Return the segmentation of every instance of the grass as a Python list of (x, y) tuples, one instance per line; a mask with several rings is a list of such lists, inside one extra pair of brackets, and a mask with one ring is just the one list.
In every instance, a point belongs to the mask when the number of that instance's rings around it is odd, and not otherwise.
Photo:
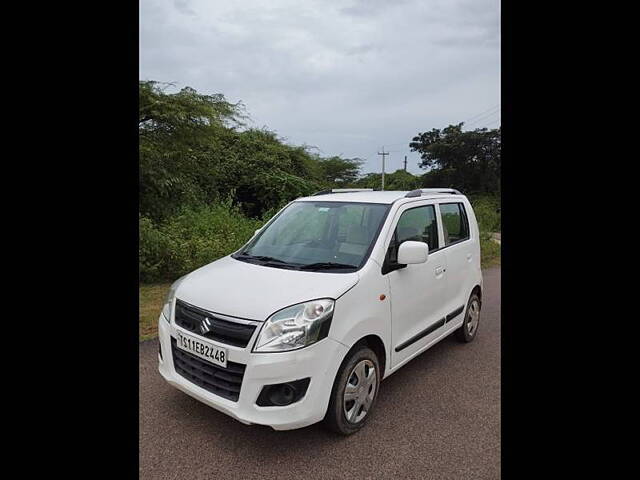
[(166, 296), (170, 287), (170, 283), (162, 284), (143, 284), (139, 286), (139, 340), (141, 341), (157, 337), (157, 322)]
[(482, 234), (481, 235), (480, 245), (481, 249), (481, 264), (482, 268), (486, 268), (494, 266), (500, 265), (501, 259), (501, 246), (490, 238), (490, 233), (489, 236)]

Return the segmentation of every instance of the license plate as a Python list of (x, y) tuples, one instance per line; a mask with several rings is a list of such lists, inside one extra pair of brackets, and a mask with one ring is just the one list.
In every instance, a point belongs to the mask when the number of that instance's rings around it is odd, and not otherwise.
[(204, 342), (192, 336), (186, 335), (179, 331), (176, 331), (177, 335), (177, 345), (180, 349), (190, 353), (214, 364), (227, 368), (227, 349), (217, 347), (207, 342)]

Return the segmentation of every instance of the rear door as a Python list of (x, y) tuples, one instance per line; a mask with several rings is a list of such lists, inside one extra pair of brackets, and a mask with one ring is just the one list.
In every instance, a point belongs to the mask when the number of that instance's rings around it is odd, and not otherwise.
[[(446, 255), (440, 249), (440, 239), (435, 202), (413, 202), (399, 208), (395, 216), (391, 235), (387, 242), (387, 253), (382, 271), (387, 276), (389, 284), (392, 316), (392, 355), (391, 364), (393, 368), (409, 358), (442, 332), (446, 305), (442, 298), (446, 295)], [(399, 245), (406, 240), (426, 242), (430, 250), (429, 258), (426, 263), (400, 266), (396, 263)]]
[(464, 204), (460, 201), (449, 201), (439, 203), (439, 217), (442, 225), (443, 235), (443, 252), (446, 256), (447, 268), (447, 293), (445, 297), (448, 305), (446, 322), (460, 320), (468, 299), (466, 297), (471, 288), (469, 284), (475, 278), (473, 270), (474, 260), (474, 245), (472, 241), (468, 217)]

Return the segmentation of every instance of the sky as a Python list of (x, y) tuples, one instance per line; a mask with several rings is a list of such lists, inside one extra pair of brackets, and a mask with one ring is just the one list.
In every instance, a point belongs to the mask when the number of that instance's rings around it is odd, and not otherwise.
[(391, 172), (403, 167), (404, 155), (410, 172), (421, 174), (419, 153), (410, 151), (408, 144), (417, 133), (465, 121), (465, 129), (498, 127), (500, 119), (500, 0), (293, 0), (140, 0), (140, 79), (175, 83), (176, 88), (189, 86), (205, 94), (222, 93), (231, 102), (242, 101), (250, 117), (249, 126), (273, 130), (289, 144), (314, 146), (322, 156), (338, 155), (365, 159), (363, 172), (381, 171), (381, 147), (392, 153), (386, 159), (386, 171)]

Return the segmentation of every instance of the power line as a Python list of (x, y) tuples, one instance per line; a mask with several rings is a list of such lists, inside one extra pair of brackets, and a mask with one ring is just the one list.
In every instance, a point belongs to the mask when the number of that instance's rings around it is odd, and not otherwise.
[[(481, 123), (486, 121), (496, 114), (500, 114), (501, 110), (500, 109), (501, 105), (499, 103), (479, 113), (474, 115), (463, 122), (467, 127)], [(371, 154), (377, 153), (377, 155), (382, 155), (382, 190), (384, 190), (385, 170), (385, 164), (386, 156), (393, 152), (400, 152), (395, 150), (385, 152), (385, 146), (387, 147), (399, 145), (404, 145), (408, 147), (413, 140), (413, 136), (411, 140), (389, 144), (382, 147), (382, 152), (372, 152)], [(407, 160), (405, 154), (404, 169), (406, 172), (407, 164)], [(489, 121), (489, 125), (497, 120), (499, 123), (500, 119), (499, 117), (496, 119)], [(366, 160), (368, 156), (363, 158)]]
[[(474, 129), (483, 128), (488, 128), (486, 129), (494, 128), (500, 125), (501, 119), (499, 116), (498, 117), (476, 125), (473, 127)], [(497, 121), (497, 125), (494, 125), (496, 123)]]
[(500, 110), (495, 110), (497, 111), (492, 112), (481, 117), (465, 125), (469, 127), (473, 125), (477, 125), (487, 120), (493, 116), (496, 115), (500, 116)]
[(477, 118), (474, 120), (466, 124), (468, 126), (475, 125), (495, 115), (500, 115), (500, 110), (496, 110), (494, 111)]
[(483, 115), (488, 112), (493, 110), (497, 108), (499, 109), (500, 108), (500, 104), (497, 104), (490, 108), (471, 117), (463, 122), (463, 123), (467, 124), (466, 123), (470, 122), (476, 118)]
[[(479, 113), (474, 115), (463, 122), (466, 126), (470, 121), (472, 124), (482, 120), (480, 117), (486, 116), (487, 118), (496, 113), (500, 111), (501, 106), (499, 103)], [(385, 144), (386, 147), (389, 147), (399, 145), (405, 145), (409, 148), (409, 144), (414, 140), (412, 136), (411, 139), (406, 141), (389, 144)]]
[(499, 117), (495, 119), (486, 124), (486, 126), (490, 126), (491, 125), (495, 122), (497, 122), (498, 126), (500, 124), (501, 118)]
[(478, 117), (482, 116), (485, 114), (497, 109), (499, 106), (499, 104), (497, 104), (492, 107), (481, 112), (477, 114), (476, 114), (469, 118), (465, 120), (464, 119), (464, 123), (470, 122), (477, 118)]

